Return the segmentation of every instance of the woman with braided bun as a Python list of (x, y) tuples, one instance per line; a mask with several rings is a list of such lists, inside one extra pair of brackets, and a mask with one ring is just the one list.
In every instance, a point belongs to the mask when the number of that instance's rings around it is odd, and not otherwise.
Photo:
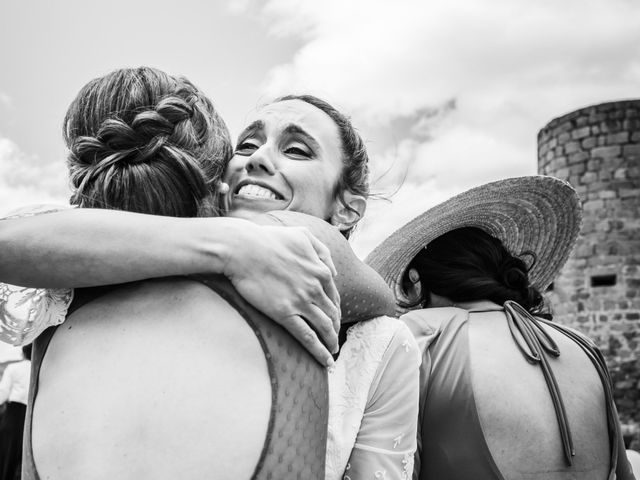
[(593, 480), (634, 479), (625, 454), (606, 364), (594, 344), (578, 332), (545, 319), (542, 289), (552, 281), (569, 256), (580, 230), (580, 202), (571, 185), (552, 177), (535, 176), (508, 179), (476, 187), (433, 207), (394, 233), (370, 254), (366, 261), (382, 275), (395, 292), (399, 307), (406, 312), (401, 318), (415, 334), (422, 353), (418, 448), (413, 479), (462, 480), (586, 479)]
[[(220, 178), (225, 159), (230, 155), (230, 145), (225, 126), (209, 102), (187, 81), (182, 78), (171, 95), (159, 99), (155, 107), (137, 111), (125, 105), (107, 105), (120, 116), (112, 116), (97, 124), (106, 114), (100, 110), (91, 112), (97, 118), (76, 118), (81, 107), (70, 109), (65, 120), (65, 140), (70, 150), (68, 163), (70, 182), (74, 187), (71, 204), (86, 208), (110, 208), (117, 205), (121, 210), (170, 216), (197, 217), (203, 201), (212, 197), (214, 187), (211, 183)], [(190, 198), (184, 195), (184, 191), (191, 192)], [(114, 101), (120, 100), (123, 96), (117, 96)], [(148, 180), (151, 175), (154, 179), (153, 183)], [(210, 159), (204, 155), (216, 155)]]
[[(9, 255), (0, 259), (0, 280), (43, 289), (31, 290), (4, 284), (0, 292), (3, 338), (17, 344), (35, 340), (31, 410), (28, 422), (25, 478), (304, 478), (407, 478), (410, 474), (415, 443), (419, 357), (413, 336), (401, 322), (384, 315), (393, 312), (393, 297), (381, 278), (356, 258), (345, 239), (364, 211), (368, 189), (366, 149), (347, 118), (324, 101), (310, 96), (284, 97), (259, 109), (241, 136), (232, 159), (226, 130), (207, 98), (185, 80), (146, 68), (120, 70), (88, 83), (71, 106), (64, 123), (74, 204), (82, 208), (0, 222), (0, 246)], [(33, 307), (25, 318), (14, 307), (28, 297)], [(339, 327), (343, 345), (334, 365), (327, 350), (335, 351)], [(295, 342), (278, 323), (303, 343)], [(221, 214), (228, 217), (189, 218)]]

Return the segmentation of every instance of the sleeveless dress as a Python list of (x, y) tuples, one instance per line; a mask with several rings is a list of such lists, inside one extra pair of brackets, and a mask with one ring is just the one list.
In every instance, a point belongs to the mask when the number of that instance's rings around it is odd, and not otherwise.
[[(243, 300), (224, 277), (210, 276), (199, 280), (220, 295), (237, 310), (252, 328), (259, 341), (265, 355), (272, 384), (272, 404), (266, 439), (252, 479), (285, 478), (289, 475), (293, 478), (323, 478), (328, 413), (327, 380), (324, 368), (316, 362), (311, 360), (306, 352), (285, 330), (261, 314)], [(40, 480), (33, 457), (31, 435), (32, 431), (33, 407), (37, 399), (40, 368), (50, 342), (59, 327), (51, 327), (35, 340), (32, 361), (33, 366), (25, 428), (23, 480)], [(69, 308), (68, 315), (105, 293), (107, 289), (80, 289)], [(287, 442), (275, 440), (285, 438)]]
[[(268, 362), (272, 385), (272, 409), (267, 438), (253, 478), (350, 478), (348, 474), (369, 471), (378, 478), (410, 478), (415, 450), (419, 356), (415, 340), (404, 324), (386, 316), (394, 311), (393, 297), (380, 277), (357, 259), (340, 235), (323, 221), (291, 212), (274, 212), (258, 219), (258, 223), (304, 225), (330, 248), (339, 275), (336, 284), (341, 295), (341, 307), (346, 337), (341, 353), (329, 375), (283, 329), (248, 305), (225, 279), (219, 276), (193, 277), (213, 289), (242, 314), (259, 339)], [(28, 414), (25, 445), (25, 480), (38, 479), (30, 443), (32, 409), (37, 397), (39, 368), (55, 329), (69, 314), (100, 294), (100, 289), (77, 290), (75, 294), (69, 290), (25, 289), (0, 283), (0, 338), (15, 344), (26, 343), (35, 337), (31, 408)], [(374, 427), (390, 423), (395, 426), (389, 432)], [(304, 385), (291, 382), (293, 378), (305, 378)], [(386, 387), (390, 384), (400, 383), (391, 391)], [(332, 396), (327, 407), (327, 387)], [(375, 406), (377, 415), (368, 413)], [(325, 448), (328, 431), (330, 445)], [(285, 442), (273, 438), (287, 438)]]
[[(432, 308), (412, 311), (401, 317), (416, 337), (423, 356), (421, 371), (421, 383), (418, 445), (413, 479), (462, 480), (506, 480), (496, 463), (488, 445), (479, 415), (473, 386), (468, 331), (475, 312), (503, 310), (499, 306), (489, 302), (481, 302), (490, 309)], [(605, 392), (610, 389), (610, 382), (604, 361), (593, 343), (585, 337), (563, 326), (524, 315), (522, 307), (514, 309), (508, 306), (507, 322), (514, 322), (511, 332), (514, 339), (528, 337), (530, 342), (518, 346), (523, 354), (537, 356), (544, 362), (551, 363), (546, 357), (551, 356), (542, 345), (546, 342), (545, 338), (532, 339), (541, 334), (534, 331), (541, 330), (532, 322), (538, 322), (552, 327), (579, 345), (598, 370)], [(625, 455), (616, 412), (610, 394), (607, 409), (610, 443), (611, 447), (608, 480), (634, 479)], [(564, 427), (568, 428), (560, 394), (554, 401), (561, 433)], [(567, 436), (568, 457), (575, 453), (570, 432)], [(527, 346), (536, 345), (531, 352), (526, 352)], [(515, 333), (516, 328), (525, 334)], [(558, 388), (550, 385), (548, 389)]]

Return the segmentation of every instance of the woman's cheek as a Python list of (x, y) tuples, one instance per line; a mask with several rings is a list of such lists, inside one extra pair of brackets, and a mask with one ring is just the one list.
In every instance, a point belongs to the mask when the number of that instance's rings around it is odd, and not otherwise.
[(228, 182), (230, 179), (233, 173), (242, 169), (244, 165), (245, 161), (240, 157), (236, 155), (232, 158), (226, 166), (222, 178), (224, 182)]

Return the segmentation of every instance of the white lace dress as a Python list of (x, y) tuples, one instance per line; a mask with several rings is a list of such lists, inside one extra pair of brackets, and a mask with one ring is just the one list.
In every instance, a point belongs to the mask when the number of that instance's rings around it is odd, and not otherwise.
[[(419, 377), (420, 355), (415, 339), (403, 322), (389, 317), (379, 317), (368, 321), (357, 323), (349, 328), (346, 341), (335, 364), (329, 371), (329, 418), (325, 480), (394, 479), (409, 479), (413, 470), (413, 459), (416, 448), (419, 393)], [(0, 283), (0, 341), (16, 345), (29, 344), (48, 327), (58, 325), (64, 321), (73, 297), (72, 289), (33, 289)], [(34, 214), (62, 209), (44, 207), (36, 211), (32, 207), (27, 214)]]
[[(0, 282), (0, 341), (17, 346), (26, 345), (30, 343), (43, 331), (50, 326), (59, 325), (65, 320), (67, 310), (73, 298), (73, 289), (49, 289), (21, 287)], [(73, 208), (66, 206), (36, 205), (17, 210), (2, 219), (19, 218), (48, 213)]]
[(326, 479), (356, 480), (361, 479), (410, 479), (413, 471), (414, 454), (416, 447), (420, 357), (415, 340), (408, 328), (398, 320), (387, 317), (380, 317), (356, 324), (348, 330), (347, 339), (335, 364), (329, 371), (329, 422), (326, 469)]

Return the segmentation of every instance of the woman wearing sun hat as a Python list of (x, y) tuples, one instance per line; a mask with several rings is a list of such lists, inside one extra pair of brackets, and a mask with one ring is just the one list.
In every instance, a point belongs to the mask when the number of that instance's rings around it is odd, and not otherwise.
[(419, 433), (414, 479), (498, 480), (505, 479), (634, 479), (626, 457), (611, 389), (611, 381), (602, 355), (591, 341), (574, 330), (542, 319), (543, 299), (541, 293), (565, 263), (576, 241), (581, 221), (580, 199), (569, 184), (553, 177), (535, 176), (506, 179), (472, 189), (435, 206), (395, 232), (371, 253), (366, 261), (383, 276), (394, 291), (403, 319), (415, 335), (422, 351)]

